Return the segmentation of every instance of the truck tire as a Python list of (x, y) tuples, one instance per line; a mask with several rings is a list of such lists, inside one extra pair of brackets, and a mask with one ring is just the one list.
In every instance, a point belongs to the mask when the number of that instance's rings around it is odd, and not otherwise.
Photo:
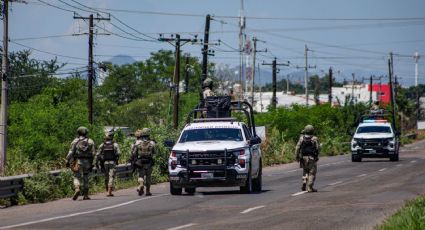
[(196, 188), (185, 188), (185, 192), (189, 194), (189, 195), (193, 195), (196, 191)]
[(398, 153), (396, 154), (395, 155), (390, 157), (390, 161), (399, 161), (399, 154)]
[(179, 187), (175, 187), (172, 182), (168, 183), (170, 184), (170, 194), (173, 195), (180, 195), (182, 194), (182, 190), (181, 186), (179, 189)]
[(253, 182), (251, 172), (251, 165), (249, 165), (250, 169), (248, 173), (247, 178), (244, 185), (242, 186), (240, 186), (240, 192), (248, 194), (252, 192)]
[(362, 160), (361, 156), (356, 155), (352, 155), (352, 162), (361, 162)]
[(262, 190), (262, 171), (261, 160), (260, 162), (260, 166), (257, 178), (253, 179), (252, 184), (252, 190), (255, 192), (261, 192)]

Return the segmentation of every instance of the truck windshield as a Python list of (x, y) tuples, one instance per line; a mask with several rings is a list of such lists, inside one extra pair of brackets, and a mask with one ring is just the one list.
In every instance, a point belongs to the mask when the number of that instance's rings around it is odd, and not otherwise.
[(212, 140), (225, 141), (243, 141), (242, 133), (241, 133), (240, 129), (232, 128), (210, 128), (206, 129), (193, 129), (184, 131), (179, 141), (179, 143), (198, 141), (208, 141)]
[(391, 133), (391, 131), (390, 127), (382, 126), (366, 126), (362, 127), (359, 127), (357, 131), (357, 133)]

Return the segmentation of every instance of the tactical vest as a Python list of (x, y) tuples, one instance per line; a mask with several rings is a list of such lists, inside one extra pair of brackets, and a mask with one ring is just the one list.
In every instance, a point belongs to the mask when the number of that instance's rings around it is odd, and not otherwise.
[(103, 155), (103, 160), (106, 161), (114, 161), (116, 160), (116, 156), (114, 147), (114, 143), (110, 141), (108, 141), (103, 143), (103, 147), (102, 151)]
[(304, 134), (303, 139), (303, 141), (302, 141), (300, 150), (303, 156), (316, 156), (317, 152), (317, 149), (313, 140), (312, 139), (313, 136), (305, 136)]
[(151, 140), (143, 140), (141, 143), (136, 146), (137, 150), (137, 155), (138, 161), (142, 164), (147, 164), (151, 163), (152, 160), (153, 146), (150, 141)]
[(76, 144), (75, 147), (75, 153), (77, 158), (92, 158), (93, 156), (91, 150), (91, 148), (88, 141), (88, 138), (83, 138), (85, 139), (79, 139)]

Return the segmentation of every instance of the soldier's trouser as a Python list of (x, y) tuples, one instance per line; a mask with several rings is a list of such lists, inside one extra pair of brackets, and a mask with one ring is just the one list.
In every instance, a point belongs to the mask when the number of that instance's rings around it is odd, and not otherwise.
[(139, 185), (138, 189), (142, 191), (145, 185), (148, 191), (149, 191), (151, 183), (151, 180), (152, 168), (151, 164), (146, 164), (139, 168), (139, 177), (138, 179)]
[(113, 188), (114, 186), (116, 171), (116, 167), (114, 162), (105, 162), (104, 166), (105, 170), (104, 177), (105, 175), (105, 185), (107, 185), (109, 187)]
[(89, 177), (90, 167), (89, 165), (81, 164), (78, 171), (73, 173), (73, 183), (75, 188), (81, 188), (83, 192), (88, 194), (89, 186)]
[(303, 175), (302, 180), (303, 178), (303, 183), (308, 185), (307, 186), (308, 190), (312, 190), (314, 184), (317, 171), (317, 163), (313, 157), (311, 156), (303, 156), (304, 163), (303, 164)]

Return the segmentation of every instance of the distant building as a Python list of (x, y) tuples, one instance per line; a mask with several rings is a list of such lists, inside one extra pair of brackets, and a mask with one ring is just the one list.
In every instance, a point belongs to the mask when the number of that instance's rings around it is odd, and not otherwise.
[(388, 104), (390, 101), (390, 88), (388, 84), (372, 84), (372, 88), (367, 84), (356, 84), (352, 85), (345, 85), (342, 87), (332, 87), (333, 102), (340, 101), (340, 103), (344, 103), (347, 96), (353, 98), (354, 102), (363, 102), (367, 103), (370, 99), (370, 93), (372, 90), (372, 101), (378, 101), (383, 104)]

